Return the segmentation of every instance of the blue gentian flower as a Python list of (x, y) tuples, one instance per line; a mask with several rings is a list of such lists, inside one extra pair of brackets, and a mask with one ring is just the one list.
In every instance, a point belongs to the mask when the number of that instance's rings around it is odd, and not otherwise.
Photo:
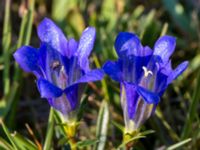
[(173, 70), (171, 66), (171, 62), (170, 57), (174, 51), (176, 43), (175, 37), (169, 36), (163, 36), (158, 39), (155, 44), (153, 50), (150, 47), (146, 46), (143, 47), (141, 43), (139, 38), (135, 34), (127, 32), (122, 32), (118, 34), (115, 43), (115, 48), (119, 58), (117, 61), (108, 61), (104, 64), (103, 68), (106, 74), (107, 74), (114, 80), (120, 82), (121, 93), (120, 94), (121, 103), (124, 115), (125, 125), (126, 132), (132, 132), (140, 127), (151, 115), (154, 111), (168, 85), (182, 73), (188, 67), (188, 62), (186, 61), (180, 64), (177, 68)]
[(45, 18), (39, 25), (37, 29), (37, 32), (41, 42), (40, 48), (34, 48), (30, 46), (23, 46), (14, 53), (14, 57), (24, 71), (33, 73), (37, 78), (37, 86), (42, 98), (46, 98), (51, 106), (62, 113), (66, 118), (71, 117), (76, 111), (78, 107), (81, 94), (81, 88), (84, 83), (100, 80), (103, 78), (103, 70), (100, 69), (90, 70), (88, 57), (93, 47), (96, 35), (95, 28), (91, 27), (86, 28), (83, 32), (79, 42), (72, 38), (68, 39), (64, 36), (63, 32), (49, 19)]

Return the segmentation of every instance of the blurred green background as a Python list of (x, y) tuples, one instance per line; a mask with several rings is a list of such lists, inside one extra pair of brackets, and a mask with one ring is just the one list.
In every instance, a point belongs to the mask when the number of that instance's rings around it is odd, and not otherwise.
[[(113, 60), (118, 58), (113, 47), (116, 35), (121, 31), (127, 31), (136, 33), (141, 39), (143, 45), (149, 45), (152, 49), (156, 40), (162, 35), (168, 34), (177, 37), (177, 46), (172, 58), (174, 68), (185, 59), (190, 61), (189, 67), (184, 74), (169, 86), (163, 97), (154, 116), (149, 119), (142, 128), (142, 130), (154, 130), (155, 132), (142, 139), (136, 144), (135, 149), (161, 150), (166, 149), (187, 149), (196, 150), (200, 149), (200, 107), (199, 103), (200, 95), (200, 24), (200, 1), (196, 0), (93, 0), (5, 0), (1, 0), (0, 3), (0, 122), (4, 122), (0, 128), (0, 149), (38, 149), (42, 147), (45, 149), (67, 149), (61, 138), (60, 130), (55, 123), (55, 130), (52, 129), (51, 122), (52, 117), (48, 119), (50, 107), (47, 101), (41, 99), (36, 87), (35, 81), (35, 77), (31, 74), (24, 73), (15, 63), (12, 56), (13, 52), (22, 45), (31, 45), (35, 47), (39, 47), (39, 41), (36, 30), (38, 23), (45, 17), (51, 18), (63, 31), (67, 37), (74, 37), (78, 40), (83, 30), (88, 26), (95, 26), (97, 35), (94, 49), (90, 57), (91, 65), (92, 68), (101, 67), (105, 61), (109, 59)], [(90, 83), (85, 92), (84, 112), (82, 121), (78, 130), (78, 140), (83, 141), (87, 139), (105, 139), (105, 142), (100, 143), (103, 149), (114, 149), (121, 144), (122, 138), (122, 133), (115, 123), (123, 125), (123, 119), (119, 96), (119, 84), (106, 77), (104, 81), (96, 83)], [(86, 143), (85, 149), (101, 148), (97, 143), (89, 141), (92, 143)], [(31, 129), (34, 134), (29, 134)], [(108, 100), (108, 106), (104, 102)], [(105, 125), (107, 129), (101, 129)]]

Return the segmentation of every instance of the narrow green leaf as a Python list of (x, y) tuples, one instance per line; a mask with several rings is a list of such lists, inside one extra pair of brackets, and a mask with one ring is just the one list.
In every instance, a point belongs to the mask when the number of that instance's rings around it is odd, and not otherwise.
[(96, 144), (96, 143), (99, 141), (95, 139), (93, 140), (86, 140), (77, 142), (76, 145), (78, 148), (82, 148)]
[(188, 139), (187, 139), (183, 141), (177, 143), (167, 148), (167, 150), (177, 150), (175, 149), (179, 148), (188, 143), (193, 139), (190, 138)]
[(2, 44), (4, 60), (4, 68), (3, 72), (4, 90), (4, 95), (7, 96), (10, 90), (10, 72), (9, 74), (10, 70), (10, 51), (11, 35), (11, 31), (10, 14), (10, 6), (11, 2), (10, 0), (6, 0), (5, 7), (4, 26), (3, 24), (3, 35)]
[(97, 123), (96, 136), (99, 142), (96, 144), (96, 148), (94, 149), (99, 150), (104, 150), (105, 145), (106, 143), (107, 135), (109, 120), (109, 106), (107, 101), (103, 101), (101, 105), (101, 106), (98, 117)]
[[(20, 28), (20, 33), (17, 45), (17, 48), (21, 47), (23, 45), (28, 45), (30, 41), (32, 28), (33, 21), (34, 15), (34, 10), (35, 0), (30, 0), (29, 7), (28, 5), (28, 10), (23, 16)], [(18, 82), (20, 78), (21, 71), (16, 63), (15, 67), (14, 80)]]
[(200, 69), (200, 60), (199, 62), (200, 58), (200, 54), (196, 54), (192, 60), (191, 59), (190, 64), (186, 72), (185, 74), (184, 72), (185, 76), (186, 76), (191, 73), (198, 69), (199, 67)]
[(154, 19), (156, 12), (154, 9), (152, 10), (142, 19), (141, 18), (140, 27), (139, 29), (141, 33), (140, 35), (140, 38), (143, 39), (143, 37), (149, 25), (150, 26), (151, 25)]
[(112, 124), (120, 130), (122, 131), (123, 134), (124, 132), (124, 126), (123, 126), (120, 124), (114, 121), (112, 121)]
[(168, 28), (168, 23), (164, 23), (163, 28), (162, 28), (160, 36), (164, 36), (167, 32)]
[(34, 16), (34, 10), (35, 0), (29, 0), (29, 7), (27, 17), (28, 19), (26, 24), (26, 28), (24, 44), (27, 45), (29, 44), (31, 37), (32, 27)]
[(14, 82), (10, 90), (13, 92), (10, 92), (10, 93), (7, 98), (5, 102), (4, 98), (0, 103), (0, 118), (4, 119), (5, 117), (8, 113), (10, 109), (15, 96), (15, 92), (16, 93), (19, 86), (19, 84), (15, 82)]
[(85, 110), (87, 103), (86, 95), (85, 95), (81, 97), (81, 100), (79, 109), (77, 115), (77, 121), (80, 121), (81, 120)]
[(141, 138), (145, 138), (145, 136), (137, 135), (139, 136), (136, 136), (130, 139), (125, 142), (124, 142), (116, 149), (120, 149), (124, 147), (129, 143), (133, 141), (137, 140)]
[(67, 142), (68, 144), (68, 139), (65, 137), (61, 137), (63, 138), (60, 138), (58, 142), (58, 146), (62, 146), (66, 144)]
[(171, 127), (165, 119), (161, 110), (160, 111), (160, 107), (157, 107), (156, 112), (155, 113), (157, 117), (161, 120), (164, 126), (168, 131), (170, 136), (176, 141), (180, 140), (179, 139), (179, 137), (176, 133)]
[[(23, 45), (28, 45), (30, 41), (32, 28), (33, 22), (34, 10), (35, 0), (29, 0), (29, 3), (27, 12), (23, 15), (22, 22), (20, 28), (20, 34), (17, 45), (17, 48), (21, 47)], [(7, 122), (9, 123), (7, 124), (12, 124), (14, 117), (16, 114), (16, 106), (18, 102), (20, 93), (20, 88), (19, 88), (14, 91), (10, 92), (12, 99), (10, 99), (10, 103), (12, 104), (13, 108), (13, 109), (8, 110), (10, 111), (10, 115)], [(15, 67), (13, 81), (14, 79), (13, 84), (15, 85), (19, 85), (20, 82), (20, 84), (22, 83), (21, 79), (22, 81), (21, 69), (19, 69), (19, 67), (17, 63), (15, 63)], [(13, 86), (12, 84), (11, 88)]]
[(140, 132), (139, 135), (144, 136), (148, 135), (149, 134), (155, 133), (155, 131), (153, 130), (145, 130), (147, 131)]
[(57, 21), (60, 21), (64, 20), (66, 16), (70, 10), (77, 6), (77, 0), (53, 0), (52, 9), (52, 18)]
[(135, 8), (132, 14), (131, 18), (136, 19), (141, 15), (144, 11), (145, 10), (143, 5), (140, 5), (136, 7), (136, 10)]
[(71, 11), (67, 14), (67, 18), (68, 24), (72, 29), (74, 32), (76, 36), (80, 37), (80, 36), (82, 32), (85, 28), (85, 24), (83, 16), (79, 10), (77, 9), (73, 9), (75, 10)]
[(117, 19), (117, 14), (115, 8), (116, 10), (115, 3), (117, 1), (113, 0), (103, 0), (102, 4), (101, 15), (99, 16), (103, 17), (101, 18), (107, 22), (107, 28), (108, 30), (112, 30), (115, 25), (116, 25)]
[(28, 150), (26, 149), (33, 150), (37, 150), (37, 146), (32, 142), (19, 134), (15, 132), (16, 133), (11, 134), (3, 122), (1, 122), (1, 124), (5, 133), (10, 141), (12, 145), (14, 150), (19, 150), (17, 149), (24, 150)]
[(14, 133), (12, 136), (14, 141), (15, 141), (16, 144), (17, 142), (17, 147), (18, 147), (22, 150), (28, 150), (26, 149), (31, 150), (37, 150), (37, 147), (33, 142), (19, 134), (20, 133)]
[(14, 140), (13, 139), (13, 138), (10, 133), (9, 131), (3, 122), (3, 121), (0, 120), (0, 122), (1, 126), (2, 124), (3, 130), (11, 143), (14, 149), (14, 150), (18, 150)]
[(200, 71), (199, 71), (196, 84), (196, 88), (194, 88), (194, 91), (191, 103), (189, 109), (189, 113), (188, 113), (186, 121), (184, 127), (181, 137), (181, 139), (183, 139), (188, 138), (191, 132), (193, 120), (195, 119), (195, 117), (197, 110), (198, 104), (200, 100), (199, 97), (200, 99), (200, 91), (199, 93), (200, 89)]
[(65, 126), (63, 118), (59, 112), (55, 110), (54, 111), (55, 126), (55, 132), (58, 133), (62, 133), (67, 139), (64, 127)]
[(3, 148), (6, 150), (13, 150), (15, 149), (11, 146), (13, 145), (11, 145), (6, 141), (2, 138), (0, 136), (0, 149)]
[(53, 133), (54, 129), (54, 111), (52, 107), (50, 110), (48, 122), (48, 128), (47, 126), (46, 136), (43, 149), (46, 150), (50, 150), (52, 146)]
[[(102, 79), (101, 82), (103, 89), (103, 90), (105, 97), (106, 100), (109, 101), (109, 94), (107, 86), (106, 81), (105, 79)], [(94, 62), (97, 68), (101, 68), (100, 62), (99, 61), (96, 55), (93, 55)]]

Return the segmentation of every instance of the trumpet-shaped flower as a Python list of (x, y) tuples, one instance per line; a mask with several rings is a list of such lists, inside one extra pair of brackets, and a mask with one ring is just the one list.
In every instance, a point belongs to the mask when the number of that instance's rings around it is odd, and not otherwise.
[(68, 39), (64, 36), (63, 32), (49, 19), (45, 18), (38, 26), (37, 31), (41, 44), (39, 48), (34, 48), (30, 46), (23, 46), (14, 53), (14, 57), (24, 71), (33, 73), (37, 78), (37, 86), (42, 98), (46, 98), (51, 106), (61, 112), (64, 116), (68, 117), (78, 108), (81, 92), (81, 86), (88, 82), (100, 80), (103, 78), (103, 71), (100, 69), (90, 70), (88, 57), (93, 47), (95, 39), (95, 28), (91, 27), (86, 28), (83, 32), (79, 42), (72, 38)]
[(188, 62), (186, 61), (180, 64), (176, 69), (172, 69), (170, 57), (174, 51), (176, 43), (175, 37), (169, 36), (163, 36), (158, 39), (155, 44), (153, 50), (147, 46), (142, 46), (139, 38), (135, 34), (126, 32), (122, 32), (118, 34), (115, 43), (115, 48), (119, 58), (117, 61), (108, 61), (104, 64), (103, 68), (106, 74), (107, 74), (114, 80), (120, 82), (121, 91), (120, 96), (124, 117), (125, 122), (125, 126), (126, 132), (132, 132), (140, 127), (151, 115), (154, 111), (168, 85), (182, 73), (188, 66)]

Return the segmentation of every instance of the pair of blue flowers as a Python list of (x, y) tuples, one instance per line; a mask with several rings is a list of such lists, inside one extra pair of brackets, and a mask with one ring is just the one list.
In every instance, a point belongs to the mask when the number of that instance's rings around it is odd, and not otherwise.
[(14, 53), (14, 57), (24, 71), (33, 73), (37, 78), (37, 86), (42, 98), (46, 98), (51, 106), (62, 113), (66, 118), (66, 120), (69, 120), (77, 110), (79, 106), (80, 97), (84, 86), (87, 82), (97, 81), (102, 79), (105, 73), (111, 77), (114, 80), (120, 82), (121, 94), (120, 93), (122, 109), (124, 114), (125, 126), (127, 132), (131, 132), (140, 127), (143, 122), (151, 116), (160, 100), (160, 98), (169, 84), (183, 72), (188, 67), (188, 62), (186, 61), (180, 64), (177, 68), (173, 70), (169, 58), (174, 51), (176, 42), (174, 37), (168, 36), (163, 36), (156, 41), (153, 50), (147, 46), (143, 47), (139, 39), (135, 34), (127, 32), (120, 32), (117, 37), (115, 43), (115, 48), (119, 58), (117, 61), (107, 61), (104, 65), (102, 69), (97, 69), (91, 70), (89, 67), (89, 62), (88, 57), (93, 49), (96, 33), (94, 27), (89, 27), (84, 30), (79, 42), (72, 38), (67, 40), (62, 31), (49, 19), (45, 18), (39, 25), (37, 30), (41, 43), (40, 48), (35, 48), (28, 46), (23, 46)]

